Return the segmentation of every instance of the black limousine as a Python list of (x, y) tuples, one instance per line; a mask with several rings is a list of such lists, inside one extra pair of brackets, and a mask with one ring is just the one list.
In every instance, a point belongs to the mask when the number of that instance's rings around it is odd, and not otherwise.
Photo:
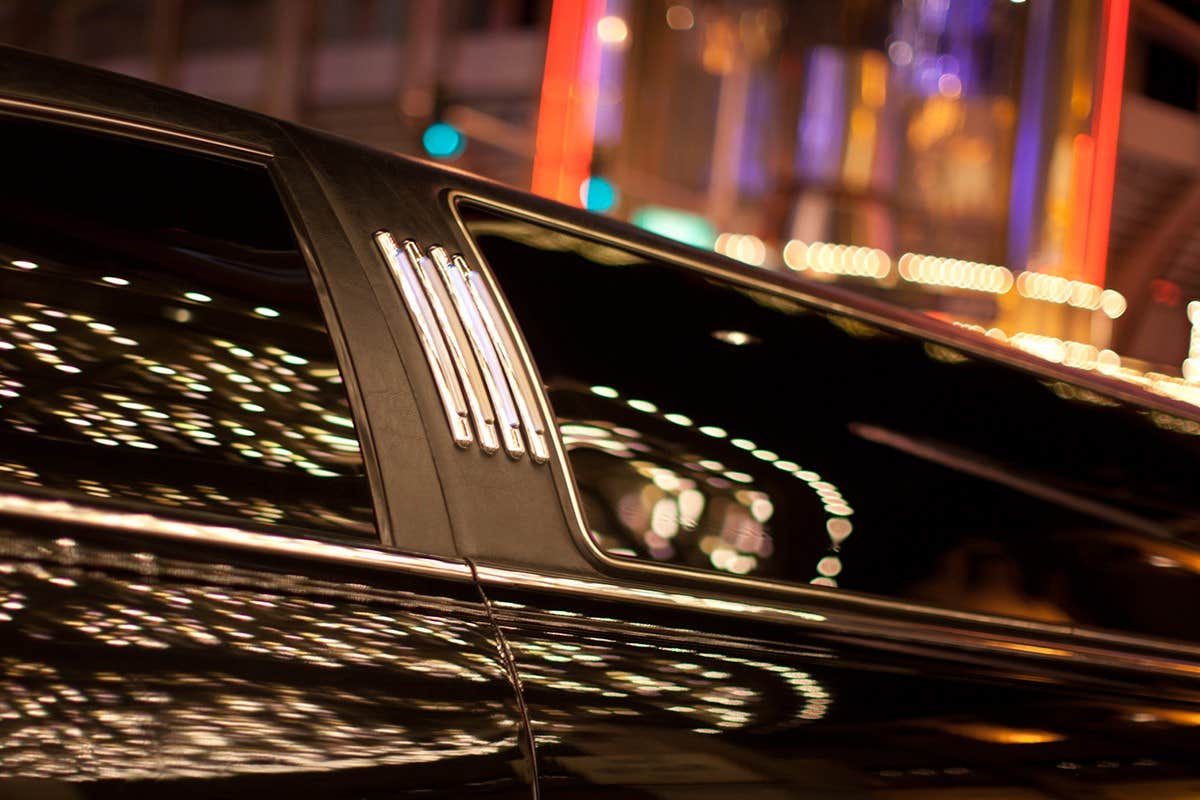
[(1200, 796), (1200, 444), (1197, 408), (1129, 381), (1036, 358), (996, 341), (815, 283), (754, 269), (498, 185), (133, 80), (6, 49), (0, 60), (0, 797), (411, 798), (1179, 798)]

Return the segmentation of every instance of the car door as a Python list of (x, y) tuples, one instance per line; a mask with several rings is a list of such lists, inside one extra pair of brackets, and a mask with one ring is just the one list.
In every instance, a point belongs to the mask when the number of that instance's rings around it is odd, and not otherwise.
[(0, 794), (19, 796), (353, 797), (530, 796), (532, 769), (512, 677), (466, 561), (457, 556), (412, 391), (376, 294), (320, 187), (274, 123), (134, 82), (4, 51), (0, 98), (5, 185), (0, 216), (0, 596), (0, 720)]
[(464, 227), (458, 244), (503, 298), (525, 366), (543, 387), (554, 456), (516, 503), (558, 493), (561, 522), (474, 522), (459, 547), (471, 557), (520, 675), (535, 736), (543, 797), (780, 797), (980, 798), (1191, 797), (1200, 789), (1197, 627), (1189, 609), (1200, 588), (1190, 530), (1198, 450), (1186, 431), (1195, 410), (1080, 371), (1040, 363), (910, 317), (884, 315), (833, 291), (765, 280), (626, 231), (488, 187), (466, 186), (445, 198)]

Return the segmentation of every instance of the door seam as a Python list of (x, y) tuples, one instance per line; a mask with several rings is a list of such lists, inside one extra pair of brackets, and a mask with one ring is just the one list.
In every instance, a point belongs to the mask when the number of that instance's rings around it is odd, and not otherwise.
[(495, 634), (499, 651), (506, 673), (513, 688), (521, 721), (523, 748), (527, 755), (531, 771), (532, 800), (540, 800), (540, 773), (538, 767), (538, 757), (532, 722), (524, 697), (524, 688), (516, 662), (508, 642), (495, 616), (492, 604), (479, 578), (475, 563), (471, 558), (464, 558), (469, 568), (489, 622)]

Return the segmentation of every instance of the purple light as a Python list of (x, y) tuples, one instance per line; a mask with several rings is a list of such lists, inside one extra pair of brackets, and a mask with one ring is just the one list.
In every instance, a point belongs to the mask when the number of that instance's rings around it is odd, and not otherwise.
[(1047, 71), (1050, 52), (1053, 3), (1036, 3), (1031, 10), (1014, 155), (1010, 199), (1008, 243), (1008, 261), (1013, 269), (1020, 270), (1027, 266), (1031, 254), (1034, 225), (1039, 212), (1039, 191), (1044, 145), (1043, 129), (1046, 121), (1046, 85), (1050, 83)]
[(770, 186), (766, 160), (768, 149), (767, 138), (770, 126), (773, 103), (771, 82), (764, 76), (752, 75), (749, 82), (745, 124), (738, 164), (738, 184), (743, 191), (752, 194), (765, 192)]
[(834, 48), (822, 46), (813, 48), (809, 55), (805, 105), (800, 119), (796, 166), (799, 175), (818, 180), (831, 180), (838, 174), (842, 155), (845, 119), (845, 66), (841, 54)]

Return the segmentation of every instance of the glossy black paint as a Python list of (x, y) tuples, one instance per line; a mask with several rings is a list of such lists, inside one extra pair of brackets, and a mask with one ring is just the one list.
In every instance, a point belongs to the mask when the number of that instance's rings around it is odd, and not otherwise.
[(640, 603), (490, 587), (497, 618), (520, 667), (525, 697), (537, 734), (544, 797), (698, 797), (998, 798), (1191, 797), (1200, 787), (1200, 687), (1169, 689), (1133, 672), (1048, 665), (1027, 654), (999, 657), (848, 635), (835, 627), (766, 624), (747, 614), (673, 612)]
[(0, 634), (4, 642), (0, 713), (6, 732), (0, 754), (3, 779), (32, 790), (64, 785), (68, 796), (131, 796), (260, 797), (273, 791), (338, 797), (488, 794), (528, 797), (514, 699), (492, 626), (465, 569), (456, 580), (346, 567), (104, 534), (67, 523), (17, 523), (7, 519), (0, 537)]
[[(583, 545), (568, 500), (568, 471), (454, 447), (406, 312), (369, 239), (379, 229), (463, 252), (477, 262), (471, 240), (454, 218), (453, 196), (462, 194), (675, 264), (754, 283), (760, 274), (614, 223), (517, 192), (173, 92), (8, 50), (0, 50), (0, 110), (258, 164), (269, 171), (315, 284), (357, 425), (380, 536), (347, 561), (324, 548), (340, 531), (271, 527), (220, 508), (210, 510), (230, 540), (220, 544), (172, 534), (186, 508), (109, 520), (103, 513), (148, 510), (119, 495), (79, 519), (81, 507), (40, 506), (37, 516), (8, 509), (0, 524), (0, 663), (4, 667), (0, 789), (19, 796), (263, 796), (532, 796), (534, 774), (544, 795), (563, 797), (1188, 797), (1197, 792), (1200, 657), (1186, 644), (934, 610), (675, 570), (647, 574), (600, 558)], [(826, 287), (780, 279), (776, 289), (857, 321), (890, 325), (955, 348), (954, 331)], [(1072, 384), (1075, 373), (965, 341), (961, 349)], [(549, 297), (568, 315), (581, 297)], [(1153, 403), (1156, 412), (1188, 416), (1168, 403)], [(422, 558), (379, 563), (405, 550)], [(537, 752), (524, 747), (530, 723)]]

